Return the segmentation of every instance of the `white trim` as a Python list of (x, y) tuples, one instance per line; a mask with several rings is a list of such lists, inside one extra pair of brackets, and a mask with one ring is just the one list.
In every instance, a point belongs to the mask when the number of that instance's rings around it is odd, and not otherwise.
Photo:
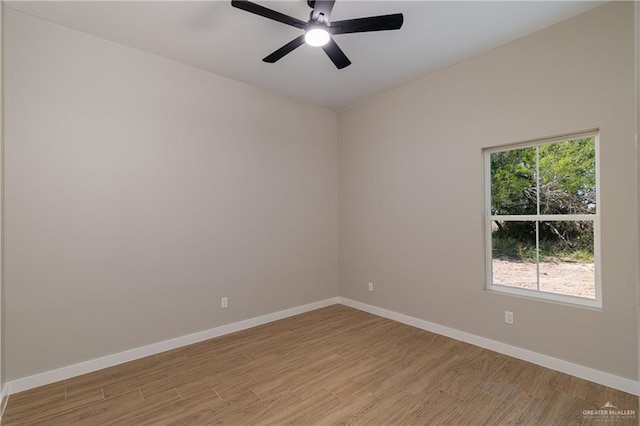
[(336, 297), (245, 320), (130, 350), (8, 382), (2, 391), (2, 408), (3, 410), (9, 395), (36, 387), (88, 373), (151, 355), (224, 335), (335, 304), (341, 304), (373, 314), (481, 347), (536, 364), (541, 366), (640, 396), (640, 381), (635, 381), (514, 346), (392, 311), (341, 297)]
[(338, 303), (376, 315), (432, 332), (526, 361), (557, 371), (636, 395), (640, 396), (640, 382), (625, 378), (556, 358), (507, 344), (413, 317), (385, 309), (341, 297), (338, 297)]
[[(505, 294), (517, 297), (524, 297), (541, 301), (602, 310), (603, 306), (602, 294), (600, 233), (601, 219), (600, 182), (600, 137), (599, 128), (589, 131), (495, 147), (484, 148), (482, 152), (484, 159), (484, 198), (484, 248), (485, 266), (483, 288), (488, 291)], [(491, 153), (503, 152), (530, 147), (536, 147), (536, 175), (539, 176), (539, 146), (554, 143), (576, 140), (589, 137), (594, 139), (595, 158), (596, 210), (595, 214), (572, 214), (568, 215), (546, 214), (540, 214), (539, 195), (539, 182), (535, 181), (538, 201), (536, 205), (537, 214), (515, 215), (491, 215)], [(594, 278), (595, 298), (588, 298), (547, 292), (540, 290), (539, 225), (543, 221), (566, 221), (592, 221), (594, 236), (594, 257), (595, 273)], [(493, 283), (493, 269), (492, 222), (497, 220), (510, 221), (530, 221), (536, 223), (536, 289), (524, 289), (514, 285), (501, 285)]]
[(574, 307), (585, 308), (591, 308), (598, 311), (602, 311), (602, 303), (598, 296), (598, 289), (596, 286), (596, 298), (590, 298), (557, 293), (552, 293), (537, 289), (531, 289), (505, 284), (497, 284), (489, 283), (486, 287), (486, 291), (496, 292), (513, 296), (527, 298), (533, 300), (541, 300), (565, 305)]
[(511, 143), (502, 144), (485, 148), (485, 150), (491, 153), (494, 152), (498, 152), (509, 151), (515, 149), (519, 149), (555, 143), (581, 139), (595, 136), (599, 133), (600, 129), (595, 127), (594, 129), (578, 132), (535, 139)]
[(0, 394), (0, 421), (2, 418), (9, 399), (8, 386), (6, 385), (1, 389)]
[(543, 214), (503, 215), (491, 215), (489, 220), (494, 221), (498, 220), (507, 221), (537, 221), (541, 222), (552, 221), (596, 221), (600, 215), (593, 213), (595, 214), (568, 214), (564, 215), (554, 214)]
[(6, 395), (12, 394), (95, 371), (127, 362), (166, 351), (257, 326), (338, 303), (338, 298), (334, 297), (320, 301), (260, 316), (171, 339), (122, 352), (87, 361), (61, 368), (10, 381), (5, 385)]

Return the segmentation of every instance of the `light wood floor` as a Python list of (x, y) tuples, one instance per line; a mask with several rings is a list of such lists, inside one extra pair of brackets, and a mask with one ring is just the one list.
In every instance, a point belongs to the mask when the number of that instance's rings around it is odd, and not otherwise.
[[(621, 409), (638, 411), (638, 397), (496, 353), (340, 305), (335, 305), (304, 314), (10, 396), (2, 425), (33, 425), (42, 424), (75, 425), (210, 424), (356, 424), (363, 425), (420, 424), (527, 424), (536, 425), (599, 424), (596, 418), (585, 418), (582, 410), (599, 408), (609, 402)], [(625, 420), (623, 424), (638, 425), (637, 418)]]

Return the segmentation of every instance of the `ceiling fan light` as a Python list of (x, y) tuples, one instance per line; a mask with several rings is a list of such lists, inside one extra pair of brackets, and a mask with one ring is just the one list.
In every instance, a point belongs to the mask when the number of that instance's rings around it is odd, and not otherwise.
[(322, 46), (328, 43), (330, 39), (330, 36), (327, 30), (323, 28), (311, 28), (305, 32), (305, 36), (304, 39), (307, 44), (311, 46), (317, 47)]

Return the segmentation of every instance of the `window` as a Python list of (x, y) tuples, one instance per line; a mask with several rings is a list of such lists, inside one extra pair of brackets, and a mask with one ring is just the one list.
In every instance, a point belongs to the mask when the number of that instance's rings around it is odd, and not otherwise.
[(598, 136), (597, 131), (523, 144), (486, 149), (484, 153), (485, 169), (485, 225), (487, 268), (487, 289), (497, 291), (555, 301), (595, 307), (602, 307), (599, 273), (599, 241)]

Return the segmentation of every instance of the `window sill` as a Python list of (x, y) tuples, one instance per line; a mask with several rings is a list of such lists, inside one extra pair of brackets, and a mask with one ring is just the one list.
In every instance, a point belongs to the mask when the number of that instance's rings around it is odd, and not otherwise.
[(514, 296), (538, 301), (549, 302), (563, 305), (573, 307), (585, 308), (600, 311), (602, 311), (602, 302), (601, 298), (592, 299), (580, 297), (559, 294), (508, 286), (494, 284), (486, 286), (486, 291)]

